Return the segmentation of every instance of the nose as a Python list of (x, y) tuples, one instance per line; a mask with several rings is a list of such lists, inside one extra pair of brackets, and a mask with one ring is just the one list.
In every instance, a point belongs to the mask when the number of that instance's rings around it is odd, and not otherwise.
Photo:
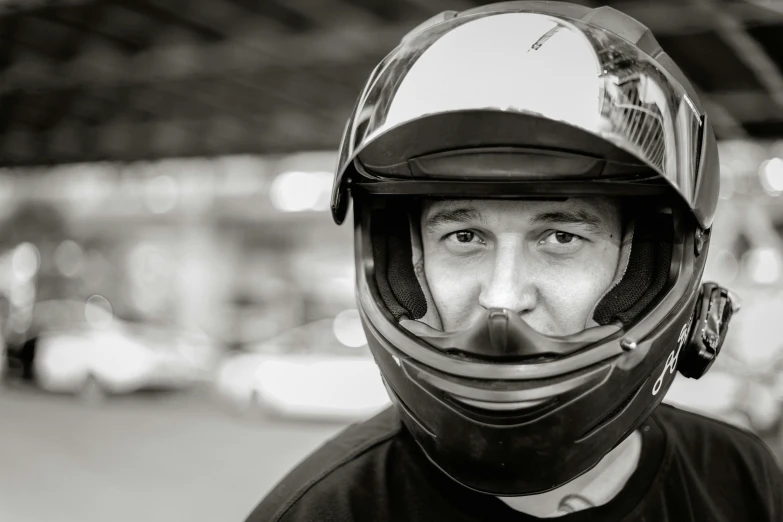
[(537, 299), (537, 290), (533, 271), (529, 262), (525, 244), (522, 237), (509, 235), (497, 238), (491, 270), (483, 283), (479, 297), (479, 305), (487, 309), (504, 308), (521, 315), (534, 309)]

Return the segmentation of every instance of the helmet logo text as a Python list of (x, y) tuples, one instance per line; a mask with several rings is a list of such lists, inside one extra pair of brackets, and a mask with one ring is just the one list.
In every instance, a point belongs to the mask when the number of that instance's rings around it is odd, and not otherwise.
[(677, 341), (677, 348), (672, 351), (667, 358), (666, 362), (662, 371), (655, 383), (651, 394), (654, 396), (658, 394), (662, 386), (664, 377), (668, 368), (669, 374), (673, 374), (676, 370), (679, 354), (686, 341), (689, 328), (689, 322), (683, 325)]

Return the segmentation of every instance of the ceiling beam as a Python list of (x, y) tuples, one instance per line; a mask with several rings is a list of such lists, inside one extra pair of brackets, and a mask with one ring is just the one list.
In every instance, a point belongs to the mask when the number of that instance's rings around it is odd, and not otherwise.
[(742, 22), (734, 15), (723, 7), (723, 3), (713, 0), (693, 0), (694, 4), (699, 7), (705, 16), (711, 18), (716, 27), (719, 35), (743, 60), (752, 71), (761, 84), (765, 87), (778, 108), (783, 108), (783, 73), (765, 51), (761, 45), (746, 32)]
[(778, 14), (783, 16), (783, 5), (779, 1), (761, 0), (746, 0), (747, 3), (754, 5), (770, 14)]
[(476, 3), (472, 3), (468, 0), (404, 0), (404, 2), (432, 15), (435, 15), (445, 11), (463, 11), (477, 7)]
[(226, 74), (253, 72), (282, 65), (292, 69), (320, 65), (327, 63), (338, 64), (362, 62), (370, 58), (379, 59), (395, 46), (409, 27), (405, 26), (355, 27), (339, 31), (320, 31), (303, 35), (272, 35), (254, 32), (217, 43), (166, 45), (130, 56), (106, 46), (91, 47), (75, 59), (61, 64), (19, 58), (0, 75), (0, 93), (16, 90), (69, 88), (87, 86), (110, 86), (133, 85), (202, 77), (216, 77)]
[(783, 120), (783, 108), (770, 104), (769, 95), (762, 91), (724, 91), (701, 95), (713, 103), (719, 105), (732, 114), (734, 118), (744, 123), (749, 123), (769, 121), (779, 121)]
[[(684, 0), (651, 2), (649, 1), (636, 0), (617, 4), (617, 8), (627, 14), (637, 19), (649, 27), (655, 35), (668, 36), (700, 33), (714, 31), (716, 27), (715, 20), (705, 14), (704, 1), (700, 0), (682, 1)], [(756, 6), (743, 2), (726, 1), (720, 3), (720, 9), (740, 26), (758, 26), (783, 24), (783, 12), (771, 12), (760, 9)], [(705, 0), (707, 4), (713, 4), (709, 0)]]
[(145, 0), (132, 0), (122, 4), (126, 9), (130, 9), (136, 12), (148, 17), (154, 21), (161, 21), (185, 29), (206, 39), (220, 39), (225, 35), (220, 28), (216, 27), (218, 21), (214, 20), (201, 20), (191, 14), (192, 9), (188, 9), (183, 3), (178, 4), (170, 0), (167, 2), (156, 2)]
[(702, 95), (702, 100), (713, 126), (720, 139), (746, 139), (749, 135), (740, 122), (728, 111), (724, 105), (712, 98)]
[(282, 0), (285, 6), (313, 22), (315, 26), (320, 27), (336, 29), (343, 26), (375, 26), (383, 22), (369, 11), (353, 5), (343, 0)]
[[(30, 14), (31, 17), (43, 19), (79, 31), (79, 32), (103, 39), (120, 48), (127, 51), (134, 51), (140, 49), (134, 42), (112, 32), (104, 29), (104, 25), (100, 19), (100, 12), (95, 12), (89, 13), (85, 16), (85, 10), (46, 9)], [(94, 19), (98, 17), (97, 21)]]
[[(712, 24), (698, 6), (698, 1), (671, 0), (654, 2), (643, 0), (633, 0), (617, 4), (620, 10), (642, 21), (657, 34), (681, 34), (685, 32), (701, 32), (712, 29)], [(742, 25), (765, 25), (783, 23), (783, 6), (773, 1), (746, 0), (748, 1), (725, 1), (720, 3), (722, 10)], [(343, 0), (296, 0), (284, 3), (287, 7), (317, 22), (321, 20), (340, 20), (340, 13), (349, 18), (354, 17), (365, 20), (374, 16), (368, 11), (357, 7)], [(1, 0), (0, 5), (0, 16), (7, 16), (19, 12), (32, 11), (53, 6), (76, 6), (95, 2), (95, 0)], [(416, 7), (427, 13), (435, 14), (447, 10), (461, 11), (477, 6), (472, 0), (403, 0), (408, 4)]]
[(317, 117), (305, 111), (280, 111), (257, 121), (223, 115), (200, 119), (171, 119), (146, 122), (116, 121), (99, 125), (86, 125), (70, 122), (47, 131), (17, 130), (5, 133), (0, 139), (0, 165), (41, 165), (89, 161), (115, 160), (124, 161), (174, 157), (202, 156), (235, 153), (279, 153), (336, 148), (344, 123), (344, 115), (335, 113), (331, 118)]
[[(401, 37), (415, 26), (415, 22), (391, 25), (374, 23), (340, 29), (333, 26), (328, 29), (293, 35), (270, 31), (261, 18), (246, 23), (242, 31), (223, 42), (205, 43), (191, 42), (162, 44), (132, 56), (106, 47), (97, 52), (90, 46), (73, 60), (59, 64), (51, 64), (35, 60), (26, 60), (23, 52), (0, 76), (0, 92), (17, 89), (70, 87), (86, 85), (126, 85), (199, 76), (217, 76), (231, 72), (251, 71), (281, 64), (294, 68), (327, 63), (347, 63), (370, 58), (379, 59), (395, 46)], [(730, 3), (724, 8), (707, 0), (694, 0), (698, 3), (659, 4), (637, 1), (622, 4), (621, 9), (645, 22), (658, 35), (675, 34), (687, 30), (712, 30), (717, 24), (728, 42), (743, 54), (771, 92), (783, 102), (783, 79), (758, 44), (742, 30), (742, 24), (751, 21), (770, 23), (783, 22), (783, 13), (761, 10), (751, 5), (752, 10), (742, 9), (739, 4)], [(305, 10), (303, 0), (295, 0), (293, 5)], [(766, 15), (763, 20), (757, 20), (759, 11)], [(363, 19), (371, 14), (356, 14)], [(219, 28), (228, 32), (228, 26)]]
[(39, 9), (49, 7), (53, 5), (62, 6), (75, 6), (90, 3), (95, 3), (95, 0), (4, 0), (0, 2), (0, 16)]

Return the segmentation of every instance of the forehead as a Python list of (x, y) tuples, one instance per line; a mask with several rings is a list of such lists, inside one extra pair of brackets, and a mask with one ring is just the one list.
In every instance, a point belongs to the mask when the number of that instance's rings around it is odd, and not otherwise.
[(591, 197), (587, 198), (569, 198), (561, 200), (503, 199), (426, 199), (422, 205), (422, 218), (426, 220), (430, 216), (441, 212), (462, 209), (467, 210), (471, 209), (476, 210), (483, 220), (491, 220), (495, 218), (508, 218), (531, 219), (542, 213), (564, 211), (575, 213), (582, 211), (586, 212), (602, 221), (613, 221), (620, 218), (620, 203), (616, 199), (605, 197)]

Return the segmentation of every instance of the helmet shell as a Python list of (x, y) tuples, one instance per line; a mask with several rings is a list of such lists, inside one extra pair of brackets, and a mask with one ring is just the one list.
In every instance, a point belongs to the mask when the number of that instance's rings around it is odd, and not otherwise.
[[(429, 460), (460, 484), (481, 492), (506, 496), (535, 494), (553, 489), (588, 471), (647, 418), (666, 393), (688, 334), (704, 266), (719, 189), (718, 151), (710, 123), (691, 85), (642, 24), (614, 9), (535, 1), (494, 4), (459, 13), (447, 12), (417, 27), (374, 69), (347, 123), (340, 148), (332, 198), (332, 215), (338, 224), (346, 217), (349, 191), (355, 202), (355, 246), (358, 306), (369, 345), (400, 416)], [(586, 345), (572, 353), (535, 362), (466, 359), (450, 354), (404, 327), (386, 305), (378, 280), (384, 276), (373, 230), (375, 216), (392, 216), (384, 208), (390, 195), (413, 194), (452, 197), (501, 197), (662, 194), (678, 202), (672, 217), (671, 253), (665, 268), (667, 283), (653, 305), (614, 334)], [(534, 401), (537, 406), (514, 409), (512, 405)]]

